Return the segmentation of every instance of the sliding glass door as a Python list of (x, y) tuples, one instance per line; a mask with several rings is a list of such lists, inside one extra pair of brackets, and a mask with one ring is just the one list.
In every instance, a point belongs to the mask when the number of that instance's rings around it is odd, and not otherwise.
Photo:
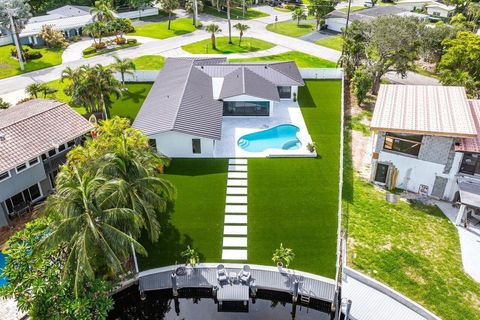
[(269, 101), (224, 101), (223, 106), (223, 115), (226, 116), (269, 116), (269, 105), (270, 105)]

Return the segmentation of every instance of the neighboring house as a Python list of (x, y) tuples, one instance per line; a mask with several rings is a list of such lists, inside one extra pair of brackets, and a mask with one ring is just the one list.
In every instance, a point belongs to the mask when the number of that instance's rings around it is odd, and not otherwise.
[[(369, 20), (376, 18), (380, 16), (392, 15), (396, 15), (409, 11), (406, 9), (395, 6), (375, 6), (375, 7), (352, 12), (350, 14), (350, 23), (354, 21), (358, 21)], [(345, 28), (347, 20), (347, 12), (336, 10), (329, 13), (325, 16), (325, 24), (327, 29), (338, 32), (341, 32), (343, 28)]]
[(372, 181), (385, 185), (389, 188), (395, 187), (449, 201), (458, 199), (459, 177), (474, 177), (480, 173), (480, 116), (480, 100), (468, 100), (464, 87), (397, 85), (382, 85), (379, 92), (370, 128), (375, 132), (374, 147), (372, 159)]
[[(55, 29), (63, 32), (66, 39), (76, 36), (82, 35), (82, 28), (93, 21), (93, 17), (90, 13), (90, 7), (73, 5), (66, 5), (47, 12), (47, 14), (30, 18), (24, 29), (20, 32), (20, 44), (38, 46), (44, 45), (44, 41), (37, 35), (42, 29), (43, 25), (52, 25)], [(140, 10), (118, 13), (117, 16), (121, 18), (135, 18), (149, 16), (158, 14), (158, 8), (145, 8)], [(14, 42), (11, 36), (10, 30), (0, 28), (0, 46)]]
[(39, 201), (52, 192), (54, 185), (54, 178), (60, 165), (64, 163), (66, 154), (72, 147), (81, 142), (84, 135), (93, 129), (92, 125), (84, 118), (73, 110), (66, 104), (52, 100), (34, 99), (10, 108), (0, 112), (0, 226), (7, 225), (11, 219), (24, 212), (33, 204)]
[(427, 5), (436, 4), (437, 2), (433, 0), (401, 0), (397, 2), (396, 3), (397, 6), (409, 11), (423, 10)]
[(222, 122), (224, 118), (268, 118), (273, 116), (282, 99), (293, 102), (299, 86), (303, 86), (304, 82), (297, 67), (294, 62), (262, 63), (228, 63), (225, 58), (198, 59), (192, 58), (168, 58), (132, 125), (147, 134), (158, 151), (170, 157), (213, 157), (217, 141), (222, 140)]
[(455, 10), (455, 6), (448, 6), (444, 4), (436, 2), (437, 3), (430, 4), (426, 6), (427, 14), (432, 17), (445, 19), (451, 17)]

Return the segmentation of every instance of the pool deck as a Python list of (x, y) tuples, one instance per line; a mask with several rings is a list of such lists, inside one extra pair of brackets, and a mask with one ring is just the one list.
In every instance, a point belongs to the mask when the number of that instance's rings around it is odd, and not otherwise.
[[(215, 142), (215, 146), (214, 157), (223, 158), (248, 158), (255, 157), (259, 158), (268, 157), (313, 157), (317, 155), (307, 150), (306, 145), (312, 140), (309, 134), (300, 108), (297, 102), (289, 100), (282, 100), (281, 102), (274, 105), (272, 115), (268, 117), (224, 117), (222, 125), (222, 135), (221, 140)], [(297, 126), (300, 130), (297, 134), (298, 139), (301, 141), (302, 145), (299, 149), (293, 150), (269, 149), (262, 152), (249, 152), (239, 147), (237, 142), (243, 135), (271, 128), (283, 124), (291, 124)]]

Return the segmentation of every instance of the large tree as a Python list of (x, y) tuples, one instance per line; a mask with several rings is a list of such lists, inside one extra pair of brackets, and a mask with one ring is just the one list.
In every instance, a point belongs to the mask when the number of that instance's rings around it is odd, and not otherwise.
[(456, 29), (447, 24), (442, 23), (438, 23), (433, 27), (427, 26), (421, 29), (421, 41), (419, 53), (423, 59), (436, 65), (442, 56), (444, 52), (443, 40), (448, 39), (455, 37)]
[(177, 9), (179, 6), (179, 1), (177, 0), (159, 0), (162, 10), (168, 13), (168, 30), (172, 29), (171, 28), (171, 18), (173, 11)]
[(303, 7), (297, 7), (292, 13), (292, 19), (297, 21), (297, 26), (301, 25), (300, 24), (300, 21), (306, 19), (307, 17), (307, 13), (306, 15), (305, 11)]
[(365, 65), (372, 75), (373, 81), (372, 90), (372, 94), (377, 94), (380, 85), (381, 77), (388, 72), (395, 72), (405, 77), (407, 71), (414, 70), (414, 62), (417, 56), (417, 52), (420, 46), (420, 31), (423, 26), (421, 22), (417, 19), (409, 17), (391, 16), (382, 16), (370, 21), (356, 21), (352, 23), (352, 27), (346, 32), (345, 36), (344, 56), (342, 60), (351, 60), (348, 56), (356, 56), (359, 58), (354, 61), (354, 68), (361, 64)]
[(440, 73), (440, 79), (443, 84), (448, 85), (458, 85), (465, 86), (469, 95), (473, 97), (479, 97), (480, 87), (480, 35), (473, 34), (472, 32), (459, 32), (455, 38), (445, 40), (443, 44), (446, 46), (445, 53), (442, 57), (438, 65), (438, 69)]
[(325, 15), (335, 10), (335, 6), (337, 5), (338, 1), (334, 0), (310, 0), (309, 2), (308, 9), (309, 15), (314, 16), (316, 21), (316, 30), (319, 30), (321, 21)]

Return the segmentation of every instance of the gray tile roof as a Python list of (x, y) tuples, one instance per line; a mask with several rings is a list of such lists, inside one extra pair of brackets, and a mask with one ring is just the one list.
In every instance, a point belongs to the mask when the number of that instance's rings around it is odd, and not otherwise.
[[(353, 12), (350, 13), (350, 21), (369, 20), (373, 19), (380, 16), (391, 15), (396, 15), (405, 12), (409, 11), (405, 9), (397, 6), (375, 6), (375, 7)], [(324, 18), (347, 18), (347, 13), (337, 10), (336, 10), (327, 14)]]
[(0, 134), (4, 136), (4, 140), (0, 139), (0, 172), (4, 172), (17, 166), (52, 149), (52, 140), (56, 139), (61, 143), (65, 143), (90, 131), (93, 127), (88, 121), (65, 104), (54, 100), (35, 99), (12, 107), (0, 113)]
[(51, 10), (46, 13), (49, 15), (56, 14), (61, 15), (65, 17), (79, 16), (81, 15), (90, 14), (90, 12), (91, 8), (87, 6), (67, 5)]
[(274, 101), (280, 101), (277, 86), (303, 86), (304, 83), (299, 71), (294, 62), (262, 63), (227, 63), (226, 58), (169, 58), (157, 78), (134, 122), (133, 127), (138, 128), (148, 135), (170, 131), (175, 131), (212, 139), (220, 139), (223, 108), (223, 102), (216, 100), (213, 96), (213, 89), (212, 78), (224, 78), (219, 99), (237, 96), (243, 94)]

